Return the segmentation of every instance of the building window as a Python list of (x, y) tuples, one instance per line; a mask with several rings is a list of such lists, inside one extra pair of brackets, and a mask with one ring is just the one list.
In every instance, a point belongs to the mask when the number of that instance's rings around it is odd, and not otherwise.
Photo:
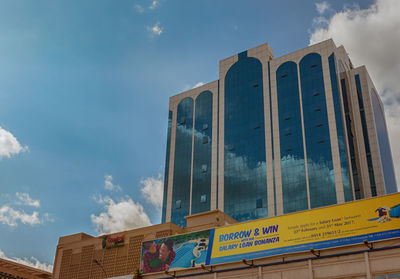
[[(283, 209), (284, 213), (288, 213), (297, 211), (307, 209), (307, 193), (306, 176), (295, 175), (298, 173), (305, 173), (304, 154), (302, 132), (301, 111), (299, 93), (299, 86), (297, 64), (292, 61), (287, 61), (279, 66), (276, 72), (277, 76), (288, 73), (287, 79), (277, 79), (277, 89), (279, 120), (279, 135), (282, 187)], [(293, 191), (296, 195), (292, 195)]]
[(181, 200), (177, 200), (176, 203), (176, 209), (180, 209), (182, 207)]
[(180, 121), (179, 122), (180, 125), (184, 125), (186, 122), (186, 118), (185, 117), (181, 117)]
[(236, 148), (234, 148), (234, 144), (228, 144), (228, 151), (232, 151)]
[(262, 204), (262, 199), (257, 199), (256, 202), (256, 208), (262, 208), (263, 207)]
[(207, 196), (208, 195), (205, 194), (201, 195), (200, 199), (200, 203), (206, 203), (207, 201)]
[(201, 171), (204, 173), (207, 172), (207, 164), (203, 164), (201, 167)]
[(206, 123), (204, 123), (202, 127), (202, 130), (207, 130), (208, 128), (208, 124)]
[(203, 144), (207, 144), (208, 142), (208, 136), (203, 136), (202, 141)]

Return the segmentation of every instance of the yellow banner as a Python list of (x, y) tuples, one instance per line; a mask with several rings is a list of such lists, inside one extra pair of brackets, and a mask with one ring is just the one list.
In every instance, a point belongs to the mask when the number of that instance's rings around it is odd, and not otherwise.
[(211, 255), (210, 264), (226, 262), (244, 258), (248, 259), (277, 254), (307, 250), (311, 248), (319, 249), (357, 243), (362, 243), (363, 239), (371, 241), (396, 237), (400, 237), (400, 193), (337, 205), (280, 216), (247, 222), (215, 229)]

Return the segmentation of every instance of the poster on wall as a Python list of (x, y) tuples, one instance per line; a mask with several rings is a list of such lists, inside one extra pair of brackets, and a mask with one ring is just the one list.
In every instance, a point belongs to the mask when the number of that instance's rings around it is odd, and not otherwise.
[(366, 240), (370, 242), (400, 237), (400, 193), (337, 205), (274, 217), (245, 222), (200, 232), (181, 235), (156, 240), (143, 243), (141, 269), (143, 273), (148, 273), (194, 267), (202, 264), (209, 265), (239, 261), (244, 258), (248, 260), (270, 256), (289, 253), (329, 248), (362, 243)]
[(294, 252), (307, 251), (311, 249), (321, 249), (361, 243), (365, 240), (372, 241), (400, 237), (400, 193), (337, 205), (274, 217), (247, 222), (215, 229), (211, 255), (207, 264), (214, 264), (238, 261), (244, 258), (251, 259)]
[(153, 240), (153, 241), (142, 242), (142, 253), (140, 270), (142, 274), (187, 268), (201, 266), (201, 264), (206, 264), (206, 258), (209, 257), (208, 253), (211, 252), (209, 248), (210, 230), (203, 231), (186, 234)]

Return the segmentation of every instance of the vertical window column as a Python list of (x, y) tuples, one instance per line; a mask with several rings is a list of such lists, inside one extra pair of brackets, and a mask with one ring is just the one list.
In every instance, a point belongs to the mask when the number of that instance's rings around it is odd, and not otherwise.
[(362, 127), (364, 140), (365, 149), (367, 161), (369, 177), (371, 188), (371, 192), (372, 196), (377, 196), (376, 187), (374, 172), (370, 148), (369, 137), (367, 127), (364, 105), (361, 87), (360, 79), (359, 74), (355, 75), (355, 80), (358, 99), (361, 118)]
[(342, 98), (343, 100), (345, 116), (346, 127), (349, 146), (350, 160), (353, 178), (354, 192), (354, 198), (357, 199), (361, 199), (360, 187), (359, 183), (358, 174), (355, 155), (354, 138), (352, 131), (352, 127), (349, 109), (349, 102), (346, 85), (346, 81), (345, 79), (341, 79)]
[(161, 222), (164, 223), (166, 220), (166, 206), (167, 202), (168, 186), (169, 169), (170, 153), (170, 147), (172, 120), (172, 116), (173, 112), (169, 110), (168, 125), (167, 135), (166, 156), (165, 168), (164, 183), (163, 201), (162, 208), (162, 218)]
[(171, 222), (183, 227), (187, 226), (185, 216), (189, 215), (190, 197), (191, 170), (192, 152), (193, 121), (193, 99), (188, 97), (184, 99), (179, 103), (177, 111), (176, 136), (175, 145), (175, 157), (173, 182), (172, 205), (172, 209)]
[(303, 57), (300, 63), (300, 71), (301, 89), (303, 109), (305, 136), (307, 155), (308, 178), (309, 184), (311, 208), (320, 207), (337, 203), (333, 164), (327, 113), (326, 102), (321, 56), (316, 53), (310, 53)]
[(277, 93), (278, 103), (279, 125), (280, 152), (283, 202), (284, 213), (294, 212), (307, 209), (308, 207), (308, 202), (305, 167), (300, 105), (298, 79), (297, 64), (291, 61), (282, 64), (276, 71)]
[(238, 221), (268, 217), (267, 193), (265, 137), (262, 64), (258, 59), (247, 57), (247, 52), (239, 53), (239, 59), (228, 71), (225, 77), (224, 101), (225, 105), (224, 126), (224, 211)]
[(193, 176), (192, 189), (192, 207), (191, 214), (194, 214), (211, 210), (210, 209), (211, 191), (211, 165), (212, 143), (212, 102), (213, 96), (210, 91), (204, 91), (196, 97), (195, 118), (194, 143)]
[(341, 167), (343, 186), (344, 194), (346, 202), (353, 200), (349, 177), (349, 168), (348, 164), (346, 147), (345, 134), (343, 124), (341, 106), (338, 84), (336, 69), (336, 65), (334, 53), (329, 56), (329, 66), (331, 83), (332, 89), (332, 93), (334, 105), (335, 116), (336, 128), (339, 148), (339, 152)]

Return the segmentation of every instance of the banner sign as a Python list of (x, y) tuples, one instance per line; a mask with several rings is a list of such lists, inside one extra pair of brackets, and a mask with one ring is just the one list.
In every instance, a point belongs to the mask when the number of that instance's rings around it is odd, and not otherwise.
[(320, 249), (360, 243), (365, 240), (372, 241), (400, 237), (400, 193), (390, 195), (321, 208), (243, 223), (215, 229), (211, 257), (207, 264), (224, 263), (244, 259), (251, 259), (280, 254), (304, 251), (311, 249)]
[[(201, 232), (176, 236), (166, 239), (161, 239), (143, 243), (142, 254), (142, 267), (143, 273), (194, 267), (201, 264), (210, 265), (238, 261), (244, 258), (247, 260), (281, 254), (321, 249), (361, 243), (366, 239), (370, 242), (380, 240), (400, 237), (400, 193), (358, 201), (274, 217), (256, 220), (213, 229)], [(166, 259), (161, 249), (167, 250), (165, 246), (171, 246), (172, 240), (174, 253), (170, 253), (171, 258)], [(146, 251), (156, 251), (152, 254)]]
[(125, 236), (126, 235), (117, 236), (103, 235), (102, 237), (101, 235), (102, 242), (102, 246), (103, 250), (104, 248), (108, 249), (113, 248), (124, 246)]
[(168, 270), (173, 269), (179, 269), (200, 266), (202, 264), (206, 264), (206, 259), (211, 251), (209, 247), (210, 230), (202, 231), (159, 239), (142, 243), (141, 272), (143, 274)]

